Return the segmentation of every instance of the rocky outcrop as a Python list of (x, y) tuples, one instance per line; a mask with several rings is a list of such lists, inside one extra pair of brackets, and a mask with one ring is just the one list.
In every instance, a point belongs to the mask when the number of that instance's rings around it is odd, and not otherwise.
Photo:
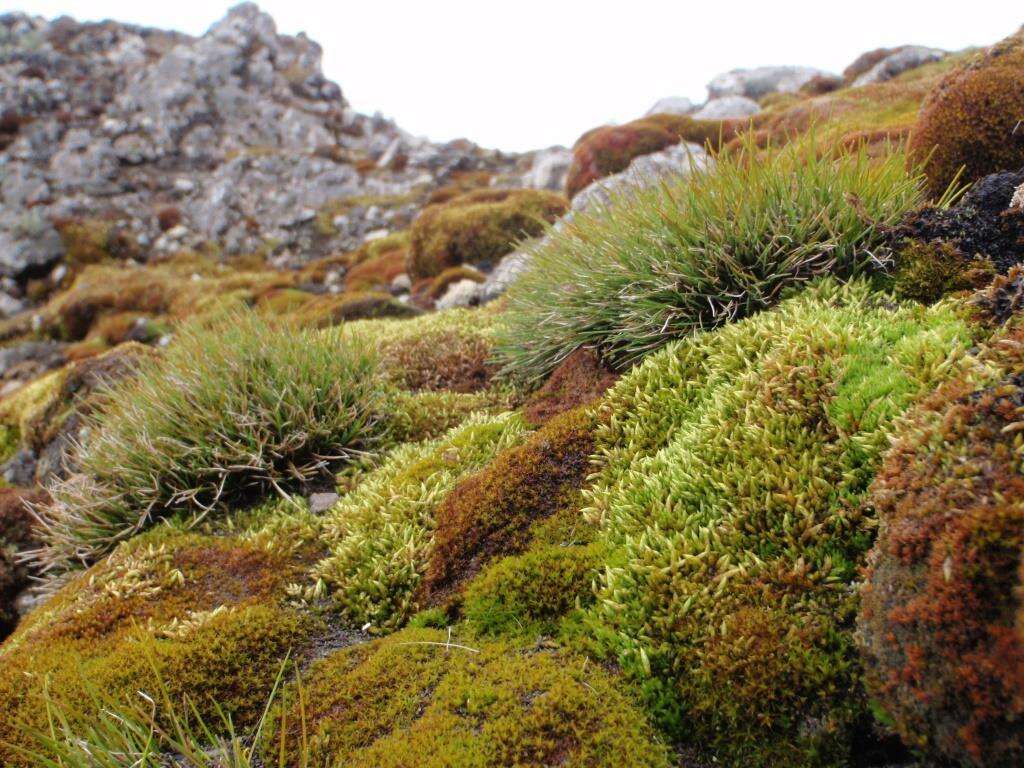
[(738, 95), (732, 95), (711, 99), (692, 115), (697, 120), (716, 120), (739, 119), (756, 115), (761, 109), (758, 103), (749, 97)]
[(907, 45), (887, 52), (867, 69), (853, 78), (852, 85), (856, 87), (889, 80), (905, 72), (935, 61), (939, 61), (947, 55), (944, 50), (922, 46)]
[[(159, 252), (207, 248), (222, 254), (265, 253), (284, 265), (355, 247), (369, 231), (404, 227), (416, 209), (410, 200), (444, 183), (453, 172), (479, 170), (518, 174), (517, 157), (483, 150), (467, 141), (436, 144), (407, 134), (389, 120), (357, 114), (346, 102), (339, 87), (321, 73), (321, 47), (304, 35), (278, 35), (272, 18), (249, 2), (235, 7), (200, 38), (108, 22), (83, 24), (64, 17), (52, 22), (19, 14), (0, 15), (0, 276), (8, 278), (0, 311), (19, 309), (19, 286), (31, 278), (45, 275), (64, 258), (66, 247), (53, 223), (64, 218), (115, 221), (138, 245), (143, 258)], [(176, 225), (163, 231), (159, 211), (173, 208)], [(317, 216), (330, 204), (339, 211), (332, 216)]]
[(755, 100), (772, 93), (795, 93), (815, 77), (828, 76), (827, 72), (812, 67), (792, 66), (766, 66), (749, 69), (737, 69), (716, 76), (707, 85), (710, 100), (731, 96), (743, 96)]

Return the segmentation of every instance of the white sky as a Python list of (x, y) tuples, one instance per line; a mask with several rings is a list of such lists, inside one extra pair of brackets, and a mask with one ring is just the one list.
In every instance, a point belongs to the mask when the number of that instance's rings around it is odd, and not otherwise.
[[(803, 1), (799, 0), (717, 0), (685, 3), (645, 0), (517, 0), (510, 2), (438, 0), (262, 0), (259, 5), (274, 17), (281, 33), (305, 32), (323, 46), (325, 75), (337, 82), (356, 110), (369, 113), (379, 110), (410, 131), (439, 141), (463, 136), (485, 146), (517, 151), (574, 141), (579, 134), (595, 125), (638, 118), (659, 98), (676, 94), (703, 101), (706, 82), (716, 74), (733, 68), (772, 64), (808, 65), (839, 72), (863, 50), (912, 42), (949, 49), (992, 43), (1024, 24), (1024, 8), (1009, 0), (934, 1), (888, 0)], [(14, 9), (50, 17), (66, 13), (82, 20), (113, 19), (200, 35), (235, 2), (227, 0), (14, 0)]]

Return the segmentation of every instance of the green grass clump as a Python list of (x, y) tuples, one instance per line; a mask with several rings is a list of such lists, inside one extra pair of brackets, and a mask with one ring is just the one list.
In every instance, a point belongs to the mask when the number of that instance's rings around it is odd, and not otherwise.
[(306, 591), (307, 598), (329, 594), (332, 606), (354, 625), (370, 624), (373, 631), (397, 629), (418, 608), (417, 593), (430, 557), (435, 510), (446, 495), (463, 477), (482, 468), (496, 453), (517, 443), (528, 428), (518, 416), (505, 414), (496, 417), (481, 415), (472, 417), (463, 425), (430, 442), (404, 445), (394, 450), (379, 468), (367, 474), (324, 518), (321, 540), (331, 551), (311, 570), (315, 584)]
[[(472, 766), (480, 768), (557, 765), (578, 768), (653, 768), (669, 765), (666, 751), (637, 707), (624, 695), (613, 676), (600, 667), (565, 652), (519, 648), (503, 643), (469, 644), (440, 630), (408, 629), (382, 640), (337, 652), (309, 669), (303, 685), (287, 688), (273, 722), (285, 724), (290, 766), (302, 766), (300, 754), (312, 765), (344, 765), (353, 768)], [(280, 743), (280, 732), (269, 731), (267, 743)]]
[(315, 476), (329, 466), (372, 448), (384, 427), (378, 408), (379, 399), (374, 357), (368, 349), (330, 336), (291, 332), (272, 326), (249, 312), (209, 326), (184, 328), (161, 360), (141, 360), (137, 375), (112, 390), (89, 418), (92, 435), (77, 454), (81, 473), (51, 488), (55, 503), (43, 520), (45, 546), (39, 557), (46, 568), (58, 570), (89, 563), (160, 518), (181, 510), (198, 518), (232, 501)]
[(580, 215), (532, 249), (533, 267), (510, 288), (511, 311), (497, 348), (508, 373), (528, 379), (540, 378), (582, 345), (594, 348), (621, 367), (677, 338), (697, 330), (715, 327), (777, 303), (784, 290), (826, 273), (846, 277), (865, 271), (880, 258), (885, 229), (921, 200), (922, 177), (906, 171), (905, 155), (897, 149), (875, 161), (863, 150), (836, 156), (809, 139), (772, 152), (759, 152), (750, 142), (736, 151), (721, 154), (714, 169), (698, 170), (677, 183), (668, 182), (614, 202), (608, 209)]
[(584, 490), (584, 512), (613, 554), (598, 584), (597, 599), (585, 621), (594, 651), (616, 658), (639, 685), (665, 729), (719, 764), (730, 766), (843, 766), (850, 756), (852, 731), (867, 716), (852, 628), (857, 604), (855, 582), (876, 527), (870, 511), (860, 504), (898, 417), (916, 400), (953, 376), (970, 376), (979, 364), (966, 352), (974, 341), (961, 313), (950, 305), (898, 304), (858, 280), (843, 286), (829, 279), (755, 317), (672, 344), (626, 374), (607, 396), (608, 424), (596, 434), (601, 467), (592, 486)]

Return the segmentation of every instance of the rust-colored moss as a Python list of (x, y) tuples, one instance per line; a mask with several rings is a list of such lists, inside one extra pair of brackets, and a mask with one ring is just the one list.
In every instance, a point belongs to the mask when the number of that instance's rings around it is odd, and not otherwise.
[(941, 389), (921, 406), (887, 457), (872, 487), (870, 501), (880, 518), (880, 535), (870, 557), (859, 620), (869, 688), (906, 742), (934, 759), (989, 768), (1017, 767), (1024, 758), (1024, 636), (1021, 632), (1021, 558), (1024, 551), (1024, 478), (1019, 467), (1024, 435), (1020, 430), (1024, 401), (1023, 363), (1019, 331), (999, 346), (1007, 377), (975, 391), (960, 381)]
[(528, 422), (537, 425), (542, 424), (554, 417), (597, 399), (618, 379), (618, 375), (603, 364), (593, 350), (583, 348), (572, 353), (552, 373), (538, 391), (533, 394), (524, 405), (524, 415)]
[(746, 124), (742, 121), (701, 121), (687, 116), (656, 114), (618, 126), (604, 126), (588, 131), (578, 139), (573, 149), (573, 161), (567, 176), (566, 191), (571, 198), (595, 181), (626, 169), (635, 157), (656, 152), (683, 141), (701, 144), (710, 143), (715, 147), (733, 138), (740, 127)]
[(997, 171), (1015, 170), (1024, 165), (1024, 134), (1018, 125), (1024, 116), (1024, 90), (1020, 85), (1024, 76), (1024, 33), (1018, 33), (997, 44), (947, 75), (933, 91), (924, 105), (909, 146), (920, 160), (924, 160), (931, 194), (940, 196), (963, 168), (961, 180), (970, 182)]
[(436, 525), (433, 547), (424, 582), (424, 591), (436, 600), (475, 574), (486, 561), (497, 554), (511, 554), (523, 550), (531, 525), (572, 504), (588, 470), (598, 418), (586, 409), (579, 409), (554, 419), (523, 445), (501, 453), (483, 470), (460, 483), (444, 500), (435, 515)]
[(512, 250), (519, 240), (541, 234), (547, 224), (565, 213), (569, 203), (560, 195), (546, 191), (522, 189), (481, 189), (454, 198), (443, 204), (427, 206), (413, 223), (410, 233), (410, 251), (407, 271), (413, 280), (436, 276), (448, 268), (465, 264), (475, 265), (493, 263)]
[(34, 520), (26, 504), (45, 503), (49, 498), (45, 491), (8, 487), (0, 489), (0, 641), (12, 631), (19, 618), (13, 602), (17, 596), (28, 585), (29, 569), (16, 561), (16, 553), (37, 544)]
[(406, 272), (407, 251), (403, 248), (394, 248), (372, 257), (353, 266), (345, 276), (345, 286), (347, 291), (387, 290), (394, 278)]

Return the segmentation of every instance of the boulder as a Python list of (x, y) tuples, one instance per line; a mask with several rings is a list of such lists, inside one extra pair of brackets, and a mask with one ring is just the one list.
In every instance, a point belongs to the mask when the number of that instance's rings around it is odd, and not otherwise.
[(815, 68), (798, 66), (766, 66), (749, 69), (737, 69), (718, 75), (708, 83), (707, 87), (710, 100), (731, 96), (743, 96), (755, 100), (771, 93), (795, 93), (815, 77), (825, 76), (830, 73)]
[(921, 46), (903, 46), (886, 55), (853, 80), (852, 86), (857, 87), (889, 80), (905, 72), (929, 63), (940, 60), (948, 54), (940, 49)]
[(685, 97), (667, 97), (658, 100), (644, 115), (647, 116), (658, 114), (663, 114), (686, 115), (695, 111), (697, 107), (691, 100)]
[(715, 120), (740, 119), (756, 115), (761, 109), (758, 103), (749, 97), (738, 95), (732, 95), (711, 99), (692, 115), (697, 120)]

